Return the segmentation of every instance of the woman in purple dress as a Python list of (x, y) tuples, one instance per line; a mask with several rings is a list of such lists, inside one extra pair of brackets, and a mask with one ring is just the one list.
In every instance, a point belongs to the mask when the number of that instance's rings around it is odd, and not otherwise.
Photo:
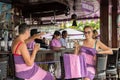
[(39, 37), (43, 34), (37, 34), (35, 35), (30, 38), (29, 39), (30, 35), (30, 31), (28, 26), (24, 23), (20, 25), (19, 28), (19, 36), (13, 41), (12, 48), (12, 52), (14, 56), (15, 66), (16, 77), (21, 78), (25, 80), (54, 80), (53, 76), (48, 72), (47, 72), (39, 67), (39, 66), (36, 65), (34, 61), (36, 56), (36, 54), (40, 47), (39, 44), (35, 44), (34, 48), (31, 54), (29, 52), (27, 48), (26, 44), (32, 41), (37, 38), (41, 38)]
[(61, 33), (59, 31), (55, 31), (52, 39), (50, 43), (50, 46), (52, 50), (60, 50), (61, 47), (62, 49), (61, 41), (60, 43)]
[[(58, 51), (62, 48), (65, 48), (63, 47), (62, 46), (60, 41), (61, 35), (62, 34), (58, 31), (55, 31), (52, 39), (50, 43), (50, 46), (52, 50), (57, 51)], [(57, 77), (55, 78), (59, 78), (57, 79), (61, 78), (61, 69), (59, 61), (57, 64), (56, 62), (56, 68), (55, 66), (56, 69), (54, 71), (55, 74), (53, 74)], [(53, 56), (55, 61), (58, 61), (60, 56), (61, 56), (61, 53), (56, 52), (58, 53), (55, 54), (51, 54), (51, 56)], [(49, 56), (50, 58), (50, 55)]]
[(93, 28), (90, 26), (85, 26), (84, 29), (84, 34), (86, 38), (86, 39), (83, 40), (83, 45), (79, 45), (76, 41), (75, 44), (75, 52), (74, 53), (78, 55), (79, 54), (84, 56), (85, 62), (87, 66), (87, 73), (85, 78), (83, 79), (86, 80), (93, 80), (95, 76), (95, 67), (96, 63), (95, 65), (96, 59), (96, 54), (112, 54), (112, 50), (101, 42), (100, 40), (93, 39)]

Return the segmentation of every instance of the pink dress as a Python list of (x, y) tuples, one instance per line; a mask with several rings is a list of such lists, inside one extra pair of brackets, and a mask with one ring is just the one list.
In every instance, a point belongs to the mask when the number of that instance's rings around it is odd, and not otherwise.
[(23, 55), (20, 55), (16, 53), (18, 48), (22, 42), (20, 42), (17, 46), (16, 51), (15, 49), (14, 57), (15, 67), (16, 77), (21, 78), (25, 80), (54, 80), (53, 76), (48, 72), (47, 72), (42, 69), (35, 63), (31, 66), (27, 66), (22, 56)]
[(31, 42), (27, 44), (28, 49), (32, 49), (33, 51), (35, 43), (36, 42), (32, 41)]
[(95, 69), (96, 61), (95, 57), (96, 59), (96, 54), (97, 52), (95, 48), (91, 48), (83, 46), (82, 46), (80, 50), (81, 55), (83, 55), (86, 65), (87, 69), (86, 67), (87, 71), (86, 77), (90, 79), (91, 80), (93, 80), (94, 79), (96, 70)]
[(64, 54), (63, 58), (64, 62), (65, 74), (65, 79), (80, 78), (84, 78), (85, 77), (91, 79), (89, 80), (93, 80), (95, 76), (95, 68), (96, 62), (94, 57), (96, 57), (96, 50), (94, 48), (90, 48), (88, 47), (82, 46), (79, 52), (80, 54), (81, 55), (69, 54)]
[[(56, 66), (56, 70), (53, 72), (55, 72), (54, 76), (55, 74), (56, 78), (60, 78), (61, 76), (61, 70), (60, 63), (53, 63), (53, 65)], [(50, 44), (51, 49), (53, 49), (53, 47), (61, 47), (61, 43), (60, 40), (56, 39), (52, 39), (51, 43)], [(48, 56), (54, 56), (54, 61), (58, 61), (61, 55), (62, 54), (58, 53), (56, 54), (52, 54)], [(55, 64), (56, 64), (57, 65), (55, 65)]]
[(63, 56), (64, 62), (65, 74), (65, 78), (67, 79), (76, 78), (85, 77), (91, 79), (89, 80), (93, 80), (95, 76), (96, 68), (96, 53), (97, 55), (96, 47), (97, 39), (94, 45), (94, 48), (93, 48), (82, 46), (81, 47), (79, 51), (80, 55), (68, 54), (64, 54), (64, 58)]
[(61, 44), (60, 40), (56, 39), (52, 39), (51, 43), (50, 44), (51, 48), (54, 47), (61, 47)]

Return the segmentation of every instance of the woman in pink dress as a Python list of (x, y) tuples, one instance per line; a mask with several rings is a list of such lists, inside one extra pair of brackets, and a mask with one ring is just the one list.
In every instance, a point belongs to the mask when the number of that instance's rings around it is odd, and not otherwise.
[[(62, 48), (63, 48), (60, 41), (61, 35), (62, 34), (58, 31), (55, 31), (52, 39), (50, 43), (50, 48), (53, 50), (58, 51)], [(54, 71), (55, 74), (53, 74), (57, 77), (56, 78), (60, 79), (61, 77), (61, 70), (60, 63), (58, 62), (59, 63), (53, 63), (54, 65), (55, 66), (55, 64), (56, 64), (56, 67), (54, 68), (56, 68)], [(58, 61), (61, 55), (61, 53), (58, 53), (58, 52), (54, 54), (51, 54), (52, 57), (53, 56), (55, 61)], [(49, 56), (50, 56), (50, 55), (49, 55)]]
[(61, 41), (60, 43), (61, 33), (59, 31), (55, 31), (52, 39), (50, 43), (50, 48), (53, 50), (60, 50), (58, 49), (62, 48)]
[(87, 73), (84, 79), (85, 80), (93, 80), (95, 76), (95, 67), (96, 63), (95, 65), (96, 59), (96, 54), (112, 54), (112, 50), (104, 44), (99, 40), (93, 39), (93, 28), (90, 26), (85, 26), (84, 29), (84, 34), (86, 38), (86, 39), (83, 40), (83, 45), (79, 45), (76, 41), (75, 44), (75, 52), (74, 53), (78, 55), (79, 54), (83, 56), (85, 60), (85, 62), (87, 66)]
[(29, 39), (30, 35), (30, 31), (28, 26), (24, 23), (20, 25), (19, 28), (19, 36), (13, 41), (12, 48), (12, 52), (14, 56), (15, 66), (16, 77), (21, 78), (25, 80), (54, 80), (54, 77), (48, 72), (47, 72), (39, 67), (34, 61), (36, 56), (36, 54), (40, 47), (39, 44), (35, 44), (34, 48), (31, 54), (29, 52), (27, 48), (26, 44), (32, 41), (37, 38), (41, 38), (39, 37), (43, 34), (37, 34), (33, 36), (30, 38)]

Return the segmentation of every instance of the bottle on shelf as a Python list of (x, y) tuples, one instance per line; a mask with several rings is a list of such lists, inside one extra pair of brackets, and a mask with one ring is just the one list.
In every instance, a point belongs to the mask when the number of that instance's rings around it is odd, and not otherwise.
[(1, 51), (4, 51), (5, 46), (4, 35), (5, 34), (2, 34), (1, 41), (0, 40)]
[(11, 51), (12, 41), (12, 34), (10, 33), (8, 37), (8, 51)]
[(4, 36), (5, 46), (4, 51), (8, 51), (8, 30), (4, 30)]

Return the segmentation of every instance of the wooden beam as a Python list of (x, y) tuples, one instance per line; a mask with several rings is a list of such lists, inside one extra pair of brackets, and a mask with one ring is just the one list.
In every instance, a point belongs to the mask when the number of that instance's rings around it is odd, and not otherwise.
[(109, 0), (100, 0), (100, 38), (101, 40), (105, 45), (109, 46), (109, 39), (108, 26), (108, 16), (109, 12), (108, 9), (109, 11), (108, 4)]
[(118, 0), (112, 0), (112, 48), (117, 48), (118, 46), (117, 32), (117, 19), (118, 15), (117, 11), (118, 9), (117, 8)]

